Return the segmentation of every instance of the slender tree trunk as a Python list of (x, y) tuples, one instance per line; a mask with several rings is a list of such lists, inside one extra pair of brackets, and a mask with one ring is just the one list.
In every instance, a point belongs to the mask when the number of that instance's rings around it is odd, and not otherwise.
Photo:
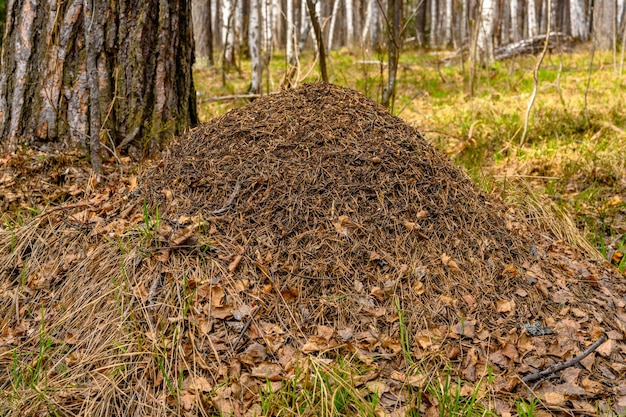
[(286, 0), (286, 54), (287, 62), (291, 65), (295, 64), (296, 58), (295, 53), (297, 52), (294, 48), (295, 40), (295, 36), (296, 30), (294, 23), (294, 0)]
[(248, 35), (248, 43), (252, 66), (251, 83), (249, 91), (254, 94), (258, 94), (261, 92), (262, 78), (262, 73), (263, 65), (261, 55), (261, 27), (260, 16), (261, 2), (264, 0), (250, 0), (249, 22)]
[(316, 12), (315, 3), (314, 5), (313, 0), (306, 0), (307, 6), (309, 12), (310, 18), (314, 31), (318, 48), (318, 51), (320, 63), (320, 68), (322, 79), (325, 83), (329, 81), (327, 72), (326, 63), (325, 51), (322, 30)]
[(510, 0), (511, 25), (511, 38), (513, 42), (517, 42), (522, 39), (523, 31), (523, 26), (522, 21), (519, 17), (522, 15), (521, 10), (521, 0)]
[(195, 46), (195, 53), (196, 57), (199, 62), (205, 62), (212, 66), (214, 64), (213, 59), (213, 46), (212, 23), (212, 19), (211, 0), (192, 0), (192, 7), (193, 27)]
[(608, 50), (612, 47), (614, 38), (615, 24), (616, 15), (615, 0), (595, 0), (593, 11), (593, 39), (595, 46), (598, 50)]
[(328, 37), (327, 48), (328, 51), (332, 50), (332, 46), (334, 38), (335, 27), (339, 10), (339, 5), (340, 7), (341, 0), (334, 0), (330, 21), (329, 33)]
[(346, 35), (345, 40), (346, 46), (352, 47), (354, 40), (354, 7), (353, 0), (345, 0), (345, 31)]
[(445, 12), (443, 25), (444, 35), (444, 44), (446, 47), (450, 47), (452, 43), (452, 39), (453, 33), (452, 34), (453, 22), (453, 0), (445, 0)]
[(494, 60), (494, 45), (493, 38), (496, 13), (496, 4), (495, 0), (482, 0), (482, 5), (480, 10), (480, 14), (477, 44), (479, 59), (482, 64), (491, 64)]
[(47, 144), (63, 148), (89, 149), (93, 159), (97, 154), (100, 140), (119, 146), (132, 145), (146, 154), (156, 152), (164, 141), (197, 122), (195, 94), (191, 70), (194, 57), (191, 24), (191, 5), (189, 1), (147, 0), (111, 3), (100, 0), (72, 0), (61, 2), (51, 0), (43, 7), (33, 0), (13, 0), (9, 5), (6, 33), (2, 49), (0, 79), (0, 142), (12, 149), (20, 143)]
[(426, 4), (426, 0), (418, 0), (416, 7), (417, 7), (415, 14), (415, 33), (418, 46), (422, 47), (426, 47)]
[(528, 36), (532, 37), (538, 34), (537, 16), (536, 5), (535, 0), (528, 0), (527, 18)]
[(298, 54), (300, 54), (304, 48), (308, 39), (311, 29), (311, 25), (310, 18), (308, 12), (308, 8), (304, 0), (303, 0), (301, 6), (301, 28), (298, 45)]
[(402, 0), (388, 0), (387, 7), (387, 18), (388, 22), (387, 27), (388, 65), (388, 81), (383, 93), (383, 105), (393, 110), (393, 106), (395, 97), (397, 71), (400, 52), (402, 24)]

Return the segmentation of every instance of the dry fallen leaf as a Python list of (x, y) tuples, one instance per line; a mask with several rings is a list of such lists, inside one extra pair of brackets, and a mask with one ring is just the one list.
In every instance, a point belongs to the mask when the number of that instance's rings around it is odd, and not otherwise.
[(497, 312), (502, 313), (508, 313), (512, 312), (515, 308), (515, 302), (512, 300), (498, 300), (496, 304), (496, 308)]
[(281, 378), (282, 367), (279, 365), (274, 363), (264, 362), (258, 366), (251, 369), (251, 373), (254, 377), (263, 379), (267, 379), (271, 381), (279, 381)]

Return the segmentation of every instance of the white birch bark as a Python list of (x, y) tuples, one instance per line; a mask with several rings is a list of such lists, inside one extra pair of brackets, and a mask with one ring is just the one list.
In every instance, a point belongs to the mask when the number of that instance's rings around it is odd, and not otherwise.
[(333, 41), (336, 23), (338, 13), (341, 0), (335, 0), (333, 6), (330, 21), (329, 33), (328, 38), (327, 47), (328, 51), (332, 50)]
[(224, 47), (224, 59), (226, 63), (233, 63), (234, 58), (233, 54), (234, 46), (234, 31), (233, 27), (235, 19), (235, 11), (233, 5), (233, 0), (222, 0), (222, 36)]
[(585, 0), (570, 0), (569, 3), (570, 11), (569, 9), (570, 15), (571, 35), (575, 38), (584, 40), (588, 39), (588, 26), (586, 22), (585, 15)]
[(262, 76), (262, 69), (263, 65), (261, 55), (261, 29), (260, 14), (261, 2), (264, 0), (250, 0), (248, 40), (251, 61), (252, 63), (252, 71), (250, 89), (250, 93), (257, 94), (261, 92)]
[(444, 42), (445, 46), (450, 46), (452, 42), (452, 34), (453, 12), (453, 0), (445, 0), (445, 12), (443, 24), (444, 34)]
[(286, 0), (286, 55), (288, 64), (292, 64), (296, 61), (296, 57), (294, 52), (295, 36), (294, 13), (294, 0)]
[(532, 37), (538, 34), (537, 16), (535, 0), (529, 0), (528, 2), (527, 15), (527, 19), (528, 37)]
[(496, 4), (495, 0), (482, 0), (482, 3), (480, 11), (480, 17), (477, 42), (480, 58), (482, 63), (487, 64), (492, 63), (494, 59), (493, 54), (494, 45), (493, 42), (493, 36), (495, 24), (496, 12)]
[(370, 29), (372, 17), (372, 10), (375, 5), (376, 0), (367, 0), (367, 6), (363, 28), (361, 36), (361, 43), (363, 48), (370, 44), (368, 42), (368, 37)]
[(301, 14), (301, 28), (298, 45), (298, 54), (301, 53), (305, 45), (311, 31), (311, 24), (309, 15), (307, 9), (307, 7), (304, 0), (301, 0), (301, 4), (300, 8)]
[(380, 13), (378, 0), (372, 0), (372, 4), (371, 23), (370, 21), (371, 26), (370, 30), (371, 36), (371, 45), (377, 45), (379, 41), (380, 27)]
[(352, 46), (354, 39), (354, 27), (353, 4), (353, 0), (345, 0), (345, 5), (346, 23), (345, 21), (346, 38), (345, 40), (348, 47)]
[(438, 20), (439, 22), (437, 11), (438, 7), (437, 0), (430, 0), (430, 44), (433, 48), (439, 46), (438, 27)]
[(520, 20), (521, 12), (520, 8), (521, 6), (521, 0), (510, 0), (511, 25), (511, 39), (515, 42), (520, 41), (522, 38), (523, 32), (522, 34), (523, 28), (522, 21)]

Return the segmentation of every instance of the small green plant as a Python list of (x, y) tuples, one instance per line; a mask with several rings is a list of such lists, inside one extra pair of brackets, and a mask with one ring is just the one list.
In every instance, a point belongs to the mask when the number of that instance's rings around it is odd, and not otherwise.
[(395, 300), (396, 308), (398, 315), (400, 342), (404, 358), (409, 366), (414, 364), (414, 362), (411, 353), (411, 344), (409, 332), (407, 326), (405, 319), (404, 314), (399, 298), (396, 297)]
[(518, 417), (535, 417), (535, 410), (540, 401), (533, 397), (530, 401), (521, 400), (516, 403), (516, 409)]
[(139, 228), (140, 233), (146, 240), (153, 241), (156, 237), (156, 233), (160, 227), (161, 221), (158, 204), (156, 205), (154, 217), (151, 216), (148, 207), (147, 202), (148, 201), (144, 200), (142, 208), (143, 218), (144, 222), (144, 226)]

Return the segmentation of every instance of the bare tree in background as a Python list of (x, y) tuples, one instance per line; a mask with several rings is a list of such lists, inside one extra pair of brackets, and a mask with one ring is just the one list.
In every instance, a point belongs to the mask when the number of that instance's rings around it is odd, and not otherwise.
[(386, 107), (393, 109), (397, 79), (397, 71), (400, 53), (402, 37), (402, 0), (388, 0), (387, 5), (387, 36), (388, 58), (388, 77), (387, 84), (384, 90), (382, 104)]
[(306, 2), (310, 18), (311, 23), (313, 27), (316, 39), (318, 50), (320, 65), (320, 70), (323, 82), (327, 82), (329, 81), (326, 64), (326, 57), (323, 38), (323, 33), (316, 13), (316, 9), (315, 5), (312, 0), (306, 0)]
[(248, 38), (248, 44), (250, 56), (252, 63), (252, 67), (251, 82), (249, 92), (253, 94), (258, 94), (261, 92), (262, 78), (263, 63), (261, 55), (262, 35), (263, 32), (261, 28), (261, 2), (264, 0), (250, 0)]
[(211, 2), (210, 0), (192, 0), (192, 7), (193, 26), (196, 56), (197, 60), (201, 62), (206, 61), (210, 66), (214, 65), (213, 54), (213, 28)]

